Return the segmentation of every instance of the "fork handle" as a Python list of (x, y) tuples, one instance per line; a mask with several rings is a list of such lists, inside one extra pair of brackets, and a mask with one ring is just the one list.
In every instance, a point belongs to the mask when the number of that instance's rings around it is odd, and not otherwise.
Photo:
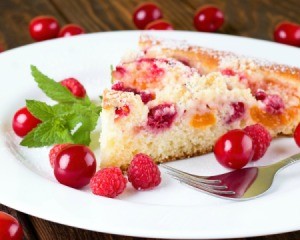
[(287, 158), (272, 165), (276, 170), (277, 171), (286, 167), (294, 163), (295, 163), (300, 160), (300, 153), (293, 155)]

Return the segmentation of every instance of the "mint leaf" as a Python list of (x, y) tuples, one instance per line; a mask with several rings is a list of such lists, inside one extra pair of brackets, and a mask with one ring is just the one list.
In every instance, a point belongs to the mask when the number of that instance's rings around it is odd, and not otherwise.
[(39, 118), (42, 122), (25, 137), (21, 143), (22, 146), (33, 147), (49, 146), (54, 144), (67, 143), (75, 143), (89, 145), (91, 141), (90, 134), (96, 127), (101, 110), (101, 106), (98, 106), (90, 100), (88, 96), (84, 98), (77, 98), (66, 88), (59, 83), (49, 78), (40, 72), (35, 66), (31, 66), (32, 74), (42, 91), (49, 97), (58, 102), (58, 103), (52, 106), (40, 101), (32, 100), (26, 100), (26, 104), (29, 110), (35, 117)]
[(77, 102), (78, 100), (67, 88), (63, 86), (59, 83), (51, 79), (45, 75), (40, 72), (35, 66), (31, 66), (32, 75), (37, 83), (38, 83), (39, 88), (50, 98), (56, 101), (61, 102)]
[(43, 143), (44, 143), (45, 146), (49, 146), (56, 143), (72, 143), (73, 141), (72, 137), (68, 130), (64, 125), (63, 121), (57, 119), (53, 119), (53, 120), (46, 121), (42, 123), (35, 129), (34, 134), (34, 138), (35, 142), (37, 140)]
[(41, 141), (37, 140), (36, 141), (34, 137), (35, 131), (35, 129), (34, 129), (26, 135), (22, 140), (20, 143), (21, 146), (25, 146), (30, 148), (37, 147), (41, 147), (46, 146)]
[(52, 107), (43, 102), (34, 100), (26, 100), (26, 105), (30, 113), (34, 115), (34, 116), (42, 121), (48, 120), (54, 116), (54, 112)]

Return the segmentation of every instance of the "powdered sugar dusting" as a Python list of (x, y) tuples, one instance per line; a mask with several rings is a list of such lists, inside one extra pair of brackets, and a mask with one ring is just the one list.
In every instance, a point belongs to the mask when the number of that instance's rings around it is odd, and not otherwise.
[(242, 55), (238, 55), (231, 52), (221, 51), (203, 47), (190, 45), (187, 41), (183, 41), (168, 39), (157, 38), (155, 37), (143, 34), (140, 38), (140, 42), (143, 43), (151, 47), (165, 49), (178, 50), (205, 54), (217, 60), (218, 61), (219, 69), (231, 68), (238, 69), (242, 71), (250, 71), (259, 69), (264, 68), (270, 71), (281, 73), (288, 73), (292, 75), (300, 76), (300, 69), (298, 68), (285, 65), (281, 64), (277, 64), (271, 61), (263, 59), (260, 59)]

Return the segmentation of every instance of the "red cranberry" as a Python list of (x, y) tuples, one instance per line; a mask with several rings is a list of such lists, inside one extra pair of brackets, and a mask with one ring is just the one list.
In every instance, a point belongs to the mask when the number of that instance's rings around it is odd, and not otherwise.
[(220, 164), (226, 167), (237, 169), (244, 167), (247, 163), (251, 161), (254, 153), (252, 140), (250, 136), (249, 136), (242, 130), (235, 129), (237, 130), (232, 130), (228, 132), (219, 138), (215, 144), (214, 149), (214, 153), (216, 158)]
[(256, 101), (257, 100), (258, 100), (262, 101), (266, 99), (267, 95), (265, 91), (260, 89), (258, 89), (255, 94)]
[(265, 104), (265, 108), (266, 112), (267, 112), (271, 114), (280, 114), (284, 111), (285, 107), (284, 103), (282, 99), (279, 95), (273, 94), (269, 94), (271, 95), (267, 95), (263, 102)]
[(164, 16), (163, 15), (161, 11), (157, 5), (153, 3), (143, 3), (135, 9), (133, 16), (133, 21), (137, 28), (141, 29), (145, 29), (145, 28), (149, 23), (162, 18)]
[(175, 118), (177, 114), (176, 108), (174, 104), (164, 103), (166, 104), (161, 104), (154, 107), (149, 110), (148, 117), (147, 125), (153, 129), (158, 130), (164, 130), (170, 127), (175, 119)]
[(300, 124), (298, 124), (298, 126), (296, 128), (294, 132), (294, 139), (297, 145), (300, 147)]
[(71, 36), (78, 35), (85, 33), (85, 31), (81, 26), (74, 24), (67, 24), (69, 25), (65, 25), (59, 32), (58, 38), (59, 37), (67, 37)]
[(207, 7), (201, 8), (201, 9), (197, 11), (194, 17), (194, 24), (195, 28), (199, 31), (208, 32), (214, 32), (220, 28), (223, 25), (224, 21), (224, 15), (222, 11), (218, 8), (213, 6), (209, 6)]
[(129, 92), (133, 92), (135, 94), (139, 94), (144, 104), (148, 103), (150, 101), (155, 99), (155, 94), (142, 91), (140, 91), (140, 92), (135, 89), (127, 87), (126, 88), (123, 82), (118, 82), (112, 85), (112, 90), (119, 91)]
[(226, 76), (235, 76), (236, 74), (236, 72), (231, 69), (225, 69), (221, 70), (221, 73)]
[(174, 30), (174, 29), (171, 24), (167, 22), (164, 20), (159, 19), (159, 20), (154, 21), (149, 23), (145, 28), (145, 30)]
[(128, 105), (125, 105), (121, 107), (117, 107), (115, 110), (115, 114), (119, 116), (120, 117), (124, 116), (128, 116), (130, 112), (130, 109)]
[(31, 37), (35, 40), (37, 41), (41, 41), (56, 38), (58, 35), (60, 27), (58, 22), (54, 17), (50, 16), (39, 16), (33, 19), (32, 19), (29, 25), (29, 29)]
[(139, 59), (138, 63), (141, 64), (137, 66), (137, 70), (138, 69), (142, 66), (149, 74), (148, 73), (147, 77), (145, 75), (145, 79), (146, 77), (151, 78), (147, 80), (151, 81), (151, 79), (155, 79), (161, 76), (165, 73), (165, 71), (164, 69), (157, 66), (157, 63), (162, 62), (168, 63), (168, 60), (164, 59), (146, 58), (141, 58), (143, 59)]
[(300, 25), (288, 22), (283, 22), (279, 24), (278, 24), (275, 29), (274, 32), (274, 40), (277, 42), (293, 46), (300, 46)]
[(0, 210), (0, 239), (3, 240), (22, 240), (23, 238), (23, 231), (21, 226), (17, 220), (12, 216), (4, 212), (1, 212)]
[(81, 145), (70, 144), (69, 146), (61, 150), (57, 156), (54, 162), (54, 174), (56, 178), (61, 184), (74, 188), (78, 189), (83, 187), (87, 185), (94, 174), (96, 170), (96, 162), (95, 157), (93, 153), (87, 146)]
[(231, 104), (231, 106), (233, 109), (233, 113), (228, 119), (226, 122), (227, 123), (231, 123), (239, 119), (244, 115), (245, 111), (245, 107), (243, 102), (235, 102)]
[(40, 123), (41, 123), (41, 121), (33, 116), (28, 110), (27, 107), (23, 107), (16, 112), (13, 118), (12, 126), (14, 131), (18, 136), (23, 137), (26, 135)]
[(0, 53), (4, 51), (4, 48), (1, 44), (0, 47)]
[(154, 93), (142, 92), (144, 91), (140, 92), (139, 93), (140, 97), (144, 104), (146, 104), (150, 101), (155, 99), (155, 97), (156, 97)]

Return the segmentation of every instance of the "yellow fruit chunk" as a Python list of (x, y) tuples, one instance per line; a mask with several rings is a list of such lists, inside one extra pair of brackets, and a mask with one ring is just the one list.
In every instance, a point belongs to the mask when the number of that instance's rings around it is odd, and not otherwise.
[(259, 107), (252, 107), (250, 110), (250, 114), (252, 119), (256, 122), (260, 123), (269, 128), (274, 128), (287, 124), (293, 117), (297, 112), (297, 110), (296, 108), (292, 108), (286, 109), (283, 113), (279, 114), (272, 114), (268, 113), (263, 110), (258, 108)]
[(192, 117), (190, 121), (190, 125), (195, 128), (204, 128), (215, 124), (216, 122), (215, 114), (207, 112), (209, 113), (200, 114), (196, 114)]

